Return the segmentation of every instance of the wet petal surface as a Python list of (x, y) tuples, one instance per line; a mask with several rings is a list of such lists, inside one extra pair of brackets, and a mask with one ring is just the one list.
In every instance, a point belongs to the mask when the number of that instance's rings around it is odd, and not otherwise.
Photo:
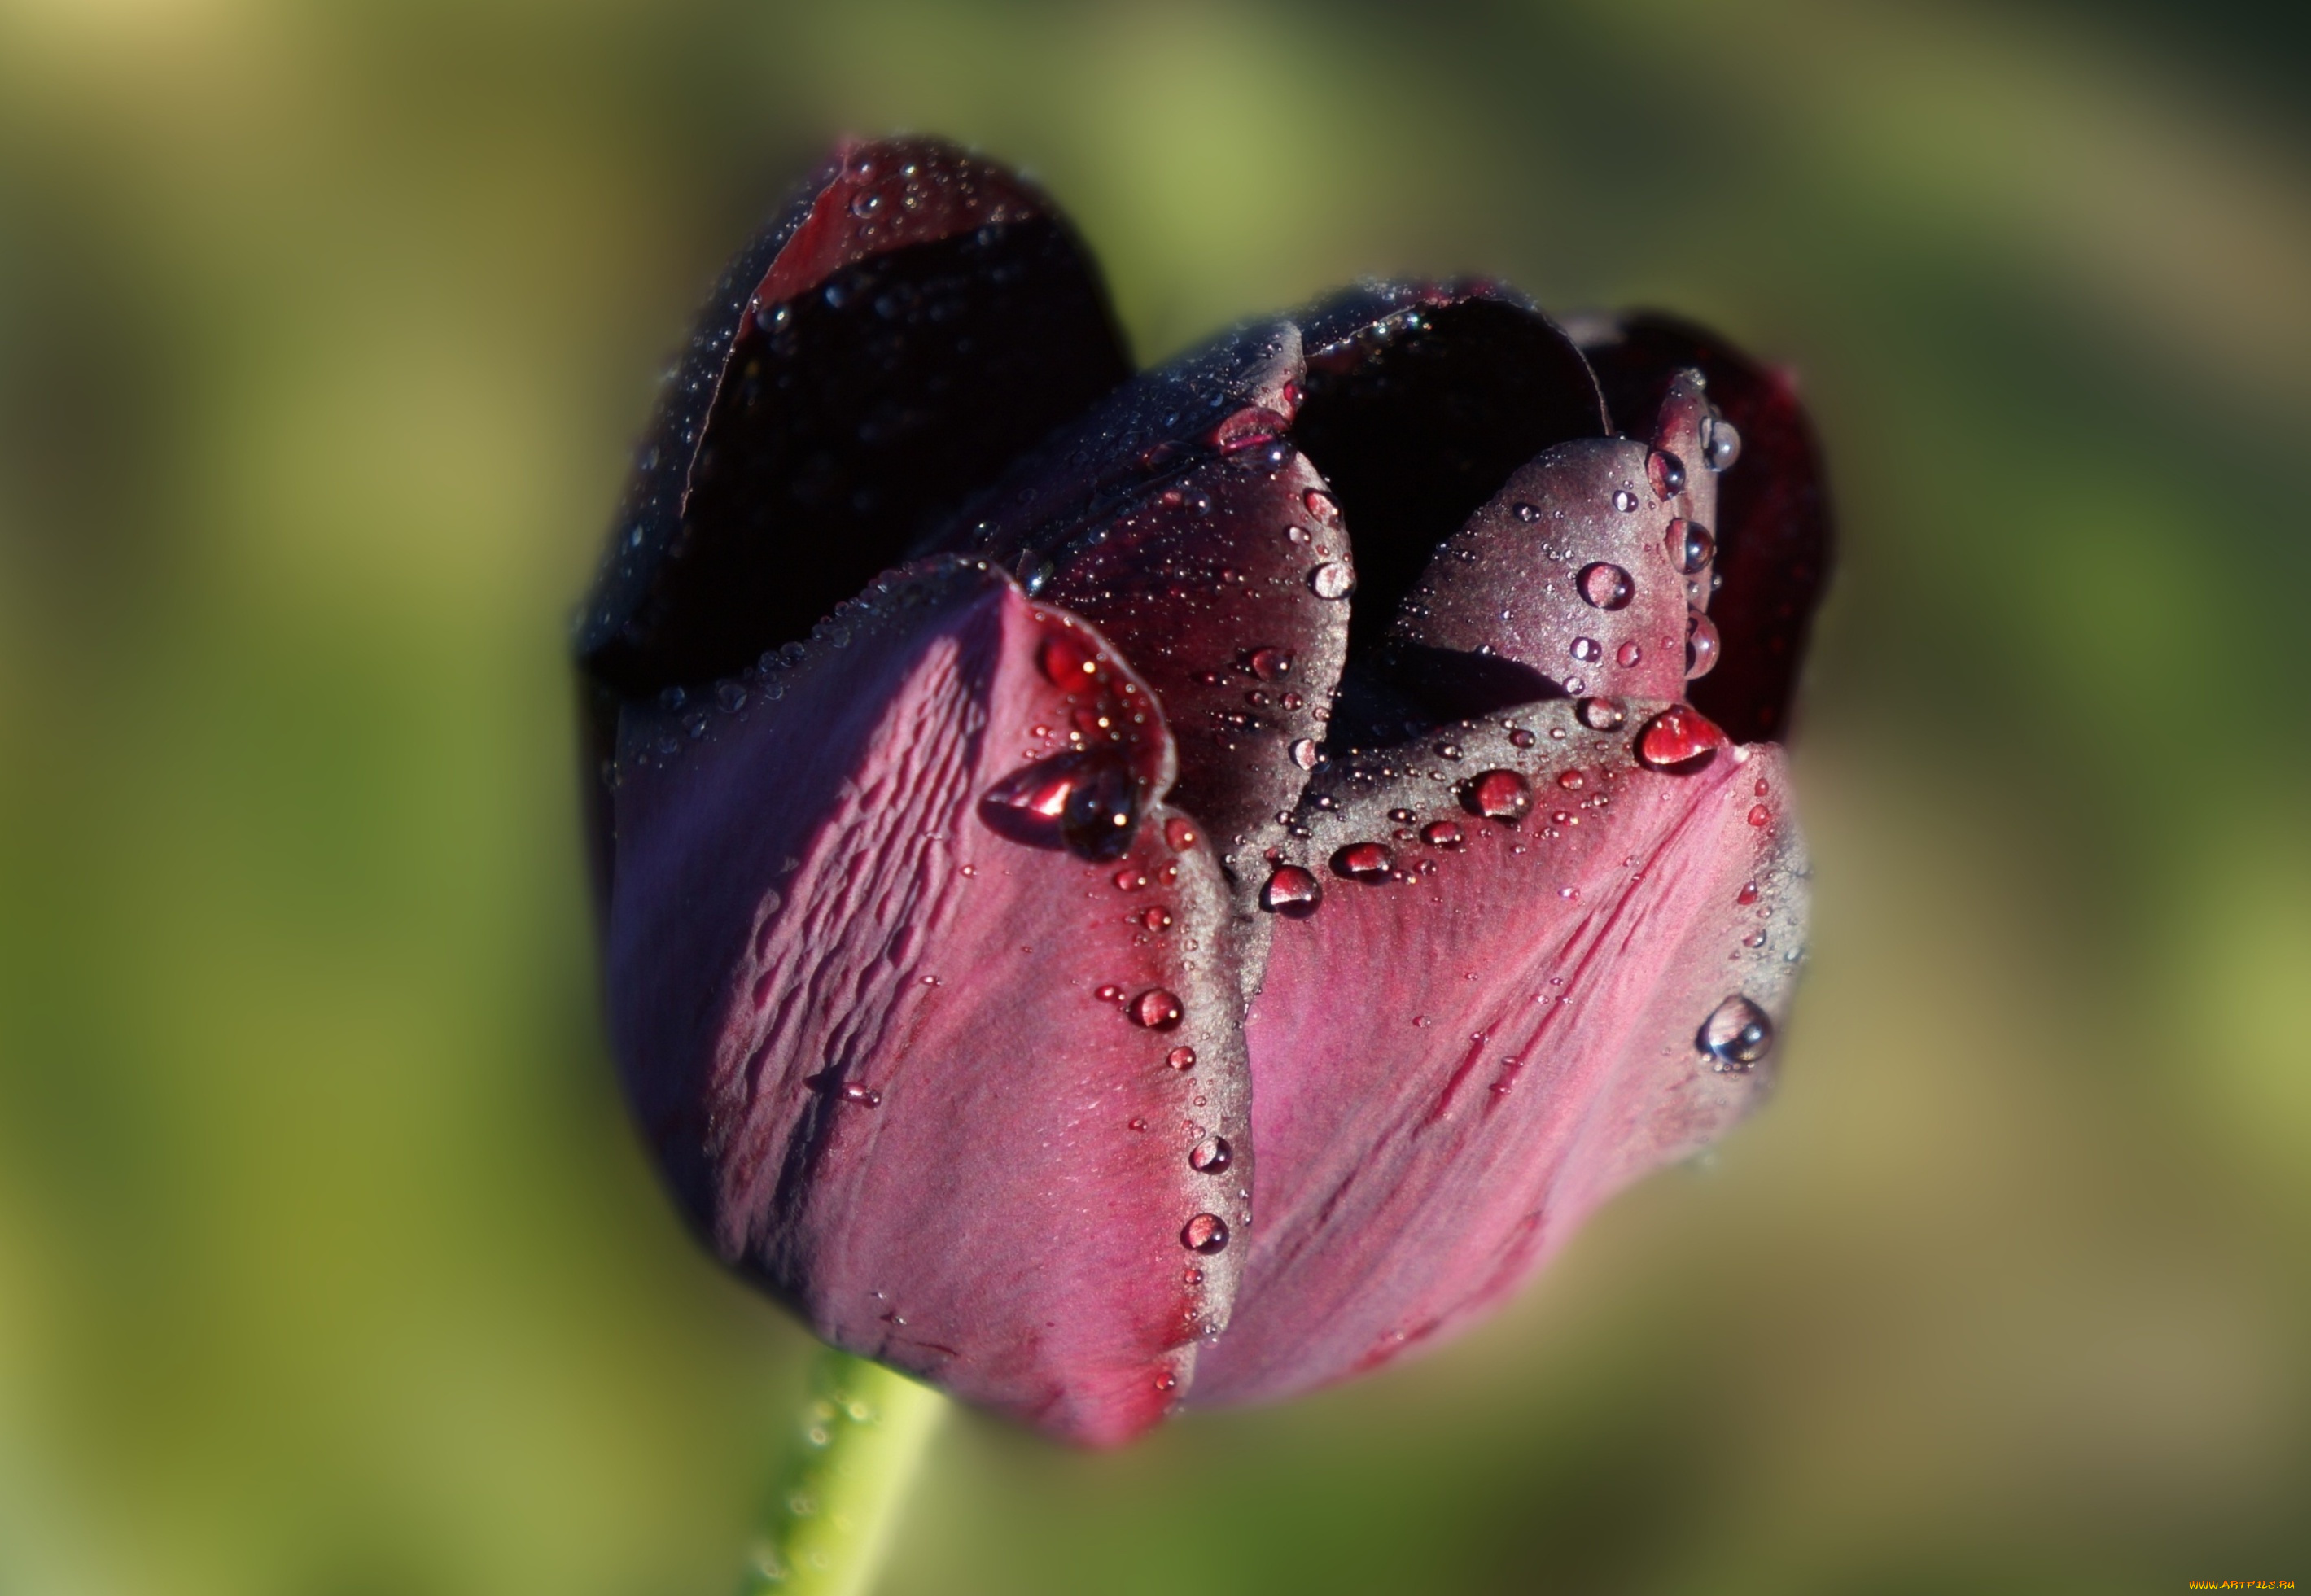
[(985, 568), (949, 560), (884, 580), (827, 620), (790, 661), (625, 712), (615, 805), (617, 863), (606, 947), (611, 1022), (633, 1108), (685, 1207), (718, 1253), (796, 1304), (822, 1337), (1071, 1440), (1112, 1444), (1155, 1422), (1191, 1377), (1198, 1343), (1225, 1322), (1243, 1253), (1251, 1165), (1236, 971), (1214, 931), (1225, 909), (1219, 868), (1195, 825), (1164, 802), (1172, 750), (1148, 691), (1095, 632)]

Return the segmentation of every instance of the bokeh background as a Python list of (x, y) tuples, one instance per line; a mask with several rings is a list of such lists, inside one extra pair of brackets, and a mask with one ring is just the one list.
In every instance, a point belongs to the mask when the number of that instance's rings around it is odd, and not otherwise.
[(1563, 307), (1652, 301), (1698, 314), (1800, 370), (1829, 449), (1845, 543), (1808, 688), (1799, 763), (1819, 871), (1815, 963), (1785, 1045), (1783, 1093), (1704, 1167), (1662, 1174), (1609, 1208), (1516, 1309), (1443, 1355), (1283, 1410), (1193, 1417), (1121, 1456), (1062, 1453), (976, 1419), (945, 1431), (886, 1583), (889, 1592), (2108, 1592), (2311, 1574), (2311, 727), (2304, 702), (2311, 357), (2311, 144), (2304, 13), (2241, 4), (722, 4), (716, 0), (7, 0), (0, 5), (0, 1592), (353, 1596), (724, 1592), (803, 1384), (804, 1342), (780, 1313), (723, 1279), (680, 1233), (623, 1125), (595, 1024), (562, 640), (663, 361), (719, 264), (836, 131), (943, 130), (1035, 170), (1102, 254), (1143, 358), (1367, 270), (1490, 270)]

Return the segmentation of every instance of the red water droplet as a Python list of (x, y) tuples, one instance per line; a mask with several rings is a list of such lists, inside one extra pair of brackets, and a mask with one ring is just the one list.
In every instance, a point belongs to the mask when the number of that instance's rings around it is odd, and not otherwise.
[(1638, 758), (1653, 768), (1682, 774), (1698, 771), (1713, 759), (1717, 749), (1730, 745), (1725, 733), (1696, 711), (1682, 706), (1661, 712), (1648, 722), (1639, 737), (1637, 746)]
[(844, 1082), (838, 1089), (838, 1096), (844, 1102), (869, 1108), (876, 1107), (881, 1100), (881, 1093), (876, 1089), (855, 1082)]
[(1203, 1212), (1191, 1218), (1180, 1233), (1182, 1244), (1194, 1252), (1208, 1255), (1221, 1252), (1227, 1243), (1229, 1232), (1225, 1223), (1217, 1215)]
[(1480, 773), (1469, 781), (1464, 793), (1464, 804), (1474, 813), (1486, 818), (1506, 822), (1517, 821), (1529, 812), (1531, 803), (1530, 785), (1521, 773), (1505, 770), (1491, 770)]
[(1593, 606), (1608, 611), (1618, 610), (1626, 606), (1634, 597), (1635, 584), (1628, 572), (1619, 565), (1599, 561), (1584, 567), (1577, 577), (1578, 588), (1584, 600)]
[(1648, 475), (1656, 495), (1662, 500), (1667, 500), (1684, 491), (1687, 484), (1686, 467), (1677, 455), (1661, 450), (1653, 450), (1648, 458)]
[(1758, 900), (1759, 893), (1757, 883), (1753, 879), (1743, 885), (1737, 894), (1736, 900), (1737, 904), (1744, 906), (1753, 904)]
[(1330, 865), (1335, 873), (1350, 879), (1368, 883), (1377, 883), (1387, 879), (1392, 865), (1392, 854), (1385, 845), (1375, 842), (1361, 842), (1342, 847), (1332, 855)]
[(1680, 517), (1670, 522), (1664, 540), (1671, 563), (1681, 574), (1696, 574), (1714, 555), (1714, 539), (1708, 528)]
[(1167, 1064), (1174, 1070), (1183, 1072), (1192, 1068), (1198, 1060), (1194, 1048), (1183, 1045), (1172, 1049), (1166, 1058)]
[(1173, 918), (1169, 911), (1160, 906), (1156, 906), (1144, 911), (1138, 917), (1139, 923), (1149, 931), (1161, 931), (1169, 929), (1173, 923)]
[(1634, 667), (1642, 661), (1643, 652), (1641, 646), (1634, 641), (1624, 641), (1616, 650), (1616, 661), (1624, 667)]
[(1557, 783), (1561, 789), (1568, 791), (1578, 790), (1585, 785), (1585, 778), (1582, 772), (1575, 770), (1567, 770), (1559, 773), (1556, 779)]
[(1166, 821), (1164, 828), (1165, 841), (1175, 852), (1184, 852), (1192, 848), (1199, 839), (1192, 824), (1182, 818), (1174, 817)]
[(1146, 873), (1135, 866), (1128, 866), (1116, 873), (1112, 878), (1113, 885), (1118, 890), (1131, 891), (1144, 888), (1149, 885), (1149, 879)]
[(1135, 1023), (1147, 1029), (1166, 1030), (1176, 1028), (1183, 1017), (1184, 1010), (1180, 999), (1169, 990), (1162, 988), (1150, 988), (1131, 1001), (1129, 1011)]
[(1754, 827), (1763, 827), (1770, 823), (1772, 816), (1770, 809), (1765, 804), (1759, 804), (1753, 807), (1749, 812), (1747, 816), (1748, 824)]
[(1574, 638), (1568, 646), (1568, 652), (1573, 658), (1583, 663), (1593, 663), (1602, 657), (1601, 645), (1594, 639), (1584, 636)]
[(1289, 425), (1284, 417), (1263, 406), (1247, 406), (1226, 416), (1206, 434), (1206, 441), (1225, 454), (1232, 454), (1270, 442)]
[(1618, 702), (1605, 698), (1590, 698), (1581, 701), (1576, 711), (1577, 716), (1584, 726), (1596, 730), (1609, 730), (1619, 727), (1625, 720), (1625, 712)]
[(1147, 1129), (1148, 1121), (1144, 1116), (1135, 1116), (1128, 1121), (1128, 1129), (1137, 1132), (1143, 1132)]
[(1755, 782), (1753, 788), (1753, 794), (1761, 798), (1766, 797), (1770, 789), (1768, 781), (1761, 776)]
[(1252, 650), (1247, 660), (1250, 669), (1260, 680), (1272, 683), (1284, 678), (1291, 670), (1295, 656), (1288, 650), (1275, 647), (1263, 647)]
[(1303, 497), (1304, 503), (1309, 514), (1320, 522), (1329, 526), (1339, 524), (1340, 514), (1336, 501), (1323, 490), (1312, 488), (1306, 491)]
[(1305, 868), (1289, 864), (1278, 866), (1261, 889), (1260, 905), (1264, 910), (1295, 919), (1304, 919), (1313, 914), (1321, 904), (1322, 891), (1319, 879)]
[(1059, 632), (1046, 640), (1038, 657), (1043, 673), (1054, 685), (1071, 691), (1090, 684), (1098, 674), (1096, 653), (1086, 641), (1068, 632)]
[(1190, 1152), (1189, 1159), (1191, 1168), (1201, 1173), (1218, 1173), (1227, 1169), (1232, 1162), (1232, 1147), (1225, 1137), (1213, 1136), (1201, 1142)]
[(1420, 833), (1423, 841), (1435, 847), (1449, 850), (1459, 850), (1464, 845), (1464, 837), (1459, 824), (1446, 820), (1441, 820), (1430, 823), (1423, 827)]
[(1532, 730), (1520, 727), (1510, 729), (1509, 739), (1512, 745), (1520, 749), (1528, 749), (1535, 746), (1538, 740)]
[(1120, 985), (1110, 983), (1098, 988), (1094, 995), (1102, 1002), (1119, 1002), (1124, 995), (1126, 990)]

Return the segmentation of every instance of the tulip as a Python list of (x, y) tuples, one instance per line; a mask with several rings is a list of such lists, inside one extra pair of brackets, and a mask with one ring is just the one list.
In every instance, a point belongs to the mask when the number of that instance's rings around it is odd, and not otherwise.
[(1491, 282), (1365, 284), (1134, 375), (1093, 263), (1050, 201), (1021, 179), (939, 143), (848, 144), (723, 278), (668, 386), (579, 632), (608, 1025), (632, 1113), (683, 1212), (719, 1258), (794, 1307), (825, 1340), (1070, 1441), (1121, 1443), (1179, 1407), (1278, 1399), (1375, 1367), (1470, 1324), (1515, 1290), (1615, 1190), (1715, 1139), (1765, 1092), (1804, 935), (1804, 872), (1781, 734), (1827, 546), (1817, 453), (1790, 384), (1699, 329), (1653, 314), (1558, 323)]

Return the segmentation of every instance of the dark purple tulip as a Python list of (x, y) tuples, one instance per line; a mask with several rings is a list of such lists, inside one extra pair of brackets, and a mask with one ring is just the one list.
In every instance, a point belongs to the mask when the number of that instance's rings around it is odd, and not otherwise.
[(849, 145), (742, 256), (708, 307), (644, 454), (580, 636), (609, 1021), (632, 1109), (685, 1210), (721, 1257), (794, 1305), (825, 1339), (1071, 1440), (1119, 1443), (1177, 1406), (1279, 1397), (1371, 1367), (1464, 1325), (1509, 1293), (1607, 1195), (1719, 1135), (1764, 1089), (1804, 931), (1803, 869), (1777, 746), (1828, 545), (1815, 447), (1789, 387), (1706, 333), (1649, 315), (1563, 328), (1489, 283), (1364, 286), (1132, 377), (1094, 268), (1046, 199), (1016, 177), (929, 141)]

